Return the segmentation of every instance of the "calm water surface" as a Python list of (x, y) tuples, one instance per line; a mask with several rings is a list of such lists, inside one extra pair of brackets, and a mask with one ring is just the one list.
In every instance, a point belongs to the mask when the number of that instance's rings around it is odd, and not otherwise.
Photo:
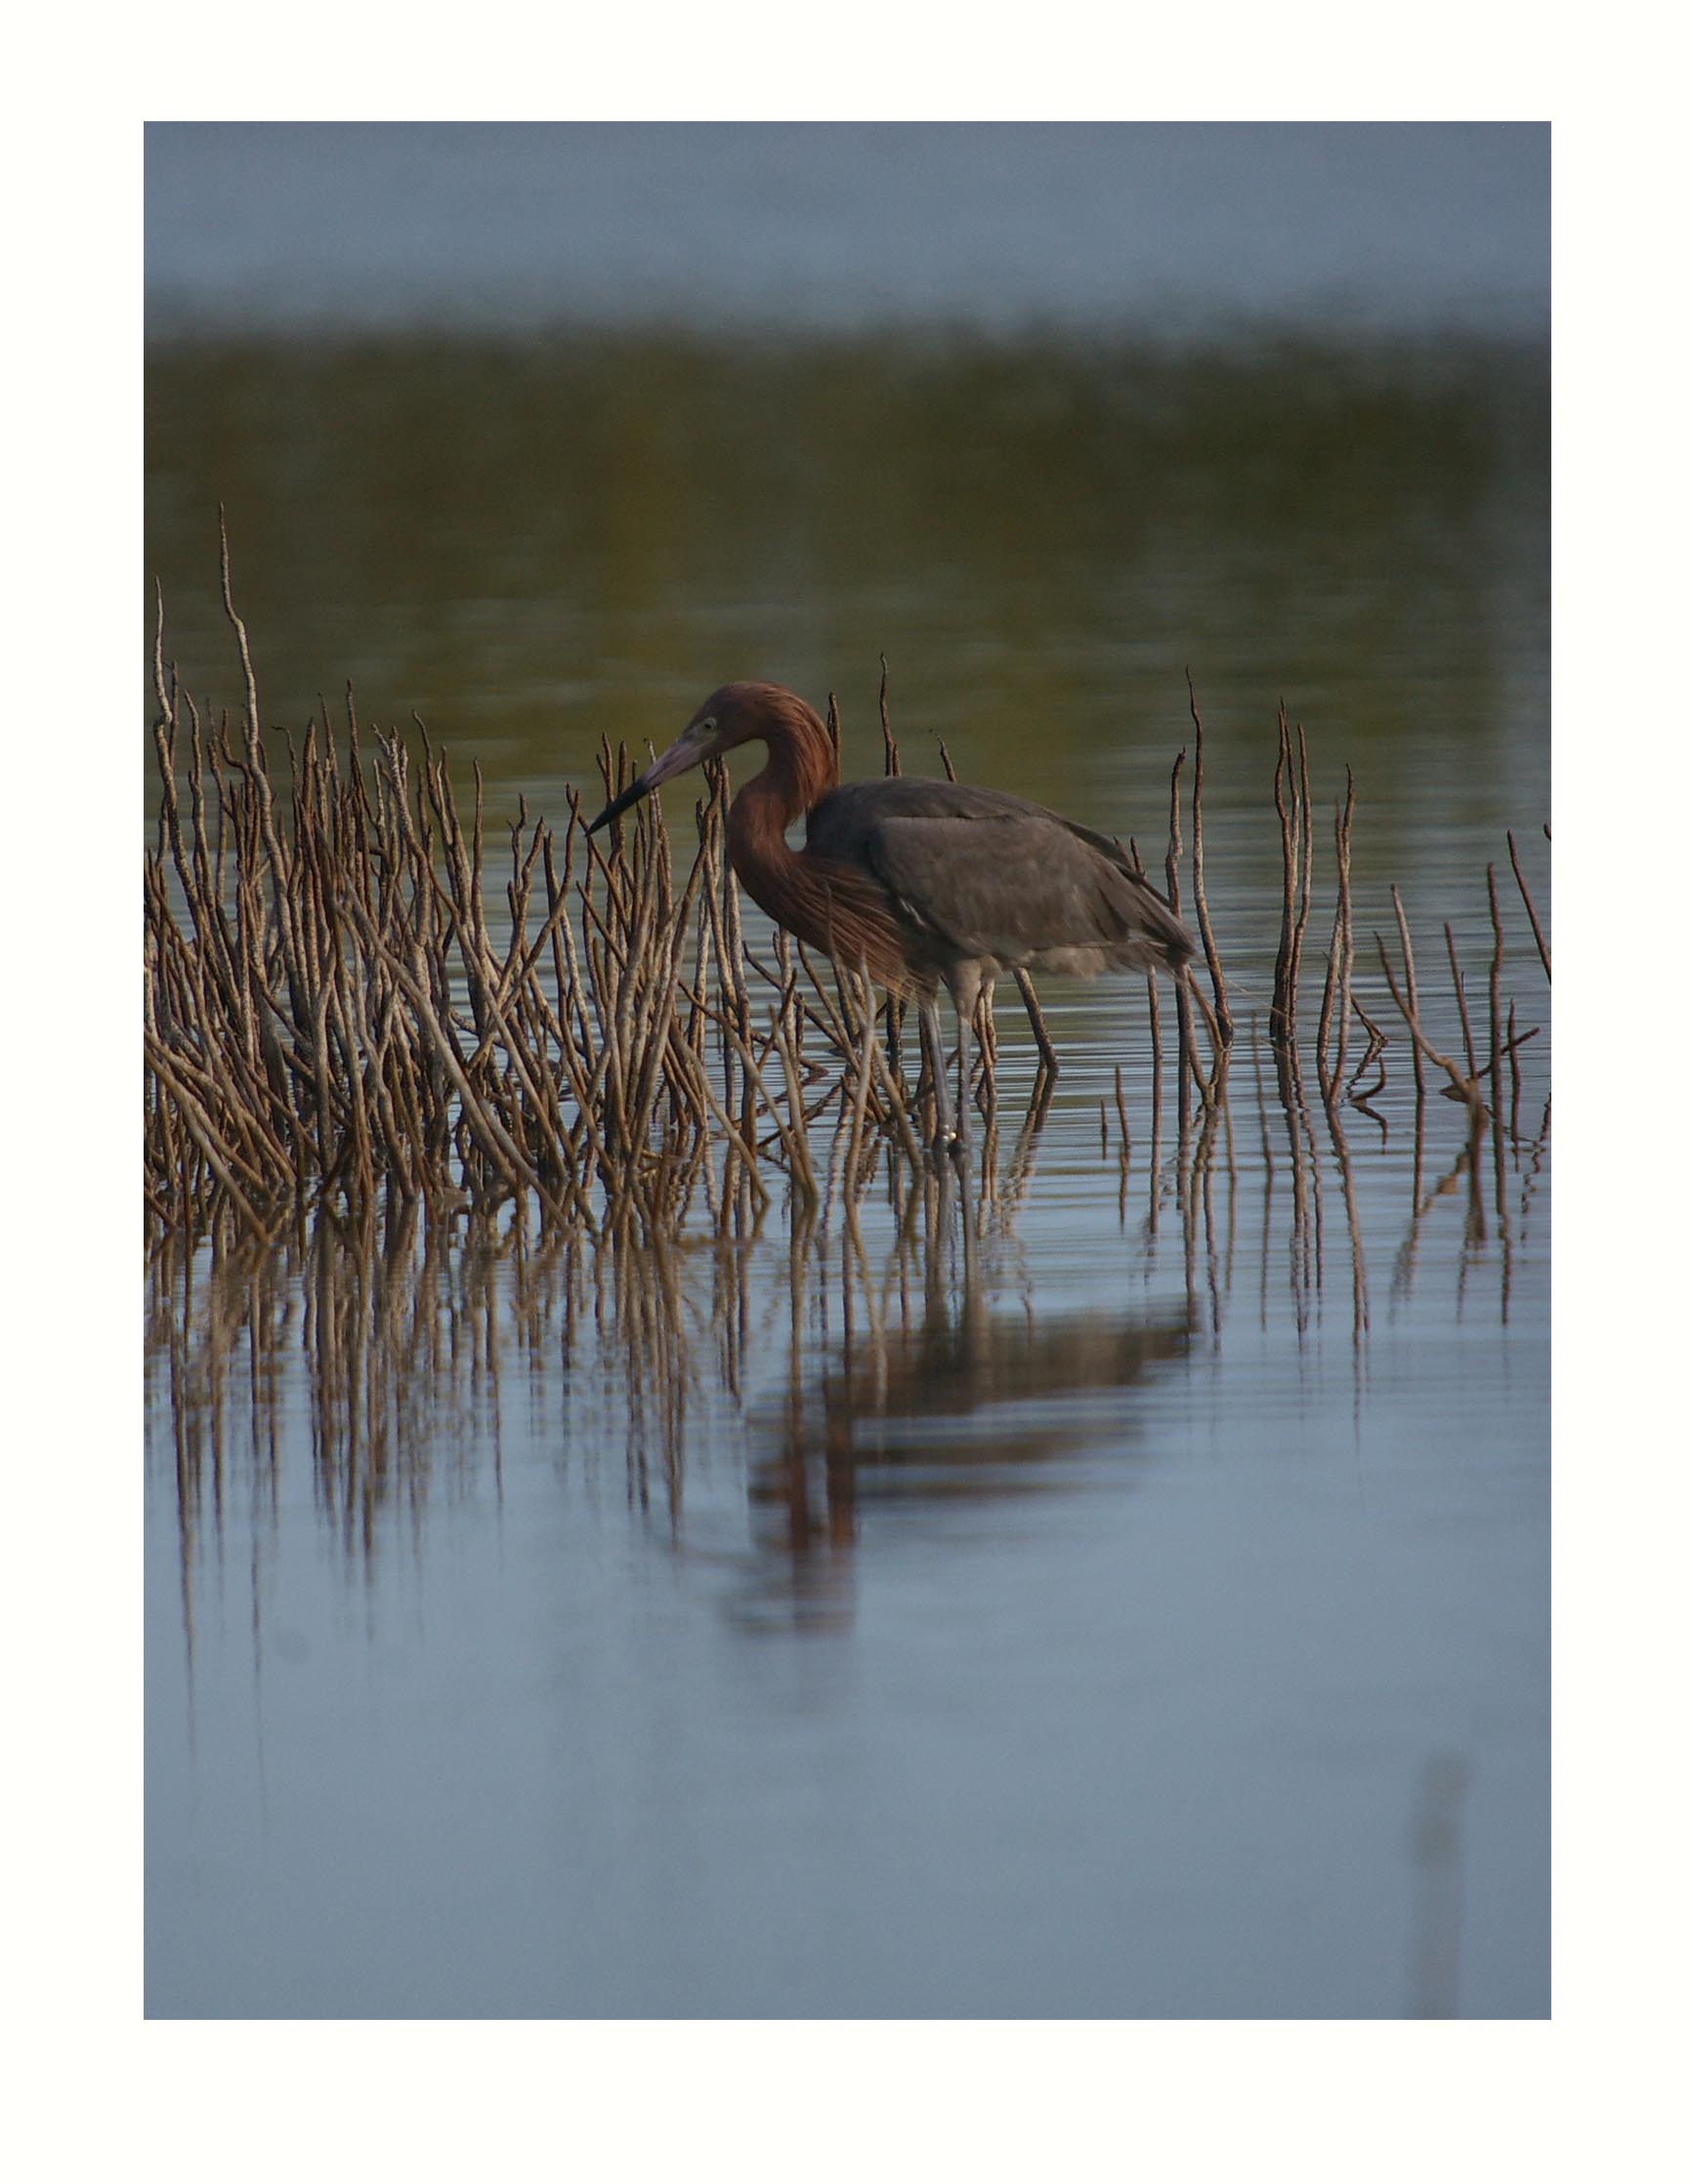
[[(1209, 899), (1243, 1020), (1266, 1012), (1281, 896), (1271, 777), (1279, 697), (1310, 731), (1320, 858), (1307, 958), (1312, 1026), (1332, 900), (1326, 813), (1354, 770), (1360, 999), (1394, 1040), (1371, 1107), (1290, 1121), (1243, 1037), (1222, 1134), (1182, 1133), (1167, 1069), (1155, 1113), (1143, 990), (1130, 982), (1045, 993), (1065, 1068), (1042, 1129), (1024, 1138), (1033, 1051), (1012, 992), (1003, 1002), (999, 1137), (970, 1198), (876, 1176), (854, 1231), (838, 1201), (807, 1232), (779, 1201), (755, 1234), (599, 1247), (513, 1220), (349, 1235), (323, 1220), (261, 1256), (161, 1251), (148, 1269), (148, 2007), (155, 2015), (1539, 2015), (1548, 2010), (1548, 991), (1507, 870), (1506, 826), (1549, 905), (1546, 387), (1543, 354), (1510, 338), (1223, 343), (1178, 357), (1125, 340), (820, 339), (780, 347), (624, 331), (554, 338), (175, 340), (149, 358), (148, 551), (185, 685), (214, 712), (239, 691), (215, 594), (216, 503), (225, 501), (268, 723), (296, 730), (351, 679), (363, 722), (424, 722), (486, 784), (491, 848), (519, 805), (559, 819), (601, 736), (663, 743), (725, 676), (764, 674), (843, 702), (850, 773), (879, 771), (879, 655), (909, 771), (957, 767), (1161, 849), (1191, 665), (1205, 712)], [(1488, 861), (1502, 872), (1520, 1049), (1502, 1163), (1464, 1174), (1462, 1110), (1415, 1088), (1372, 942), (1403, 888), (1438, 1042), (1461, 1049), (1440, 927), (1449, 920), (1485, 1043)], [(1124, 1176), (1113, 1090), (1120, 1064), (1132, 1138)]]
[(1136, 1147), (1124, 1186), (1078, 1083), (1048, 1119), (1030, 1172), (1005, 1130), (997, 1202), (975, 1197), (972, 1252), (955, 1192), (872, 1193), (856, 1240), (844, 1222), (650, 1253), (467, 1231), (448, 1242), (330, 1237), (268, 1260), (156, 1266), (150, 1295), (149, 2007), (160, 2014), (1539, 2014), (1547, 1997), (1547, 1226), (1543, 1147), (1523, 1142), (1478, 1236), (1448, 1175), (1462, 1146), (1459, 1110), (1430, 1117), (1417, 1218), (1409, 1104), (1345, 1118), (1355, 1234), (1327, 1125), (1298, 1184), (1277, 1107), (1267, 1169), (1254, 1096), (1236, 1095), (1235, 1163)]

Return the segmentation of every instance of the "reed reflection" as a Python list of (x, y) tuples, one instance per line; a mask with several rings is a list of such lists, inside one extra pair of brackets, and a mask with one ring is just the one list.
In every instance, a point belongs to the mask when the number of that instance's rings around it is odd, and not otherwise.
[[(734, 1220), (675, 1231), (629, 1215), (589, 1232), (516, 1198), (495, 1213), (391, 1198), (355, 1220), (320, 1211), (269, 1241), (221, 1226), (201, 1244), (165, 1241), (149, 1260), (147, 1363), (150, 1451), (173, 1469), (184, 1635), (192, 1658), (196, 1592), (251, 1566), (256, 1632), (266, 1571), (280, 1552), (289, 1469), (309, 1461), (311, 1504), (355, 1570), (421, 1546), (431, 1514), (481, 1498), (503, 1504), (513, 1462), (554, 1472), (566, 1495), (622, 1502), (683, 1553), (723, 1548), (750, 1575), (745, 1614), (814, 1621), (851, 1616), (856, 1554), (890, 1509), (1011, 1498), (1067, 1477), (1065, 1457), (1135, 1446), (1136, 1389), (1152, 1367), (1190, 1352), (1225, 1378), (1237, 1253), (1257, 1264), (1257, 1327), (1282, 1321), (1313, 1366), (1324, 1323), (1344, 1323), (1360, 1390), (1371, 1337), (1370, 1261), (1390, 1266), (1390, 1319), (1463, 1307), (1476, 1267), (1497, 1261), (1501, 1324), (1510, 1317), (1512, 1271), (1547, 1158), (1549, 1105), (1531, 1144), (1503, 1131), (1520, 1202), (1505, 1209), (1484, 1133), (1503, 1120), (1478, 1098), (1417, 1097), (1412, 1129), (1350, 1145), (1334, 1069), (1318, 1117), (1292, 1054), (1266, 1071), (1253, 1019), (1248, 1042), (1258, 1127), (1236, 1142), (1225, 1093), (1170, 1116), (1152, 1076), (1148, 1140), (1129, 1136), (1130, 1100), (1100, 1101), (1096, 1202), (1116, 1201), (1118, 1223), (1088, 1232), (1096, 1262), (1079, 1310), (1051, 1308), (1041, 1281), (1073, 1279), (1074, 1248), (1053, 1252), (1047, 1194), (1071, 1205), (1090, 1123), (1039, 1074), (1013, 1133), (1006, 1106), (986, 1104), (976, 1160), (961, 1174), (902, 1158), (888, 1139), (840, 1122), (824, 1189), (740, 1205)], [(1455, 1290), (1448, 1309), (1426, 1280), (1428, 1244), (1445, 1237)], [(726, 1169), (717, 1203), (737, 1212)]]

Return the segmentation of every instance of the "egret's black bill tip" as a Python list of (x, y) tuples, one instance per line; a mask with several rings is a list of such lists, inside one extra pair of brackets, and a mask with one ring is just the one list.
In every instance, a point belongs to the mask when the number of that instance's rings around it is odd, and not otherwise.
[(610, 801), (588, 827), (587, 831), (591, 836), (619, 817), (648, 792), (645, 783), (637, 781)]

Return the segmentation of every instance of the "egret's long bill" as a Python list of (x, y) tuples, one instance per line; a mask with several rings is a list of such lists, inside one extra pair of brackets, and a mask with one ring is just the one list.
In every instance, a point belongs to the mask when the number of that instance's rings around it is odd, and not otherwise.
[(587, 829), (590, 835), (607, 825), (662, 783), (701, 763), (716, 752), (715, 720), (693, 725), (665, 751), (657, 757), (619, 795), (611, 800)]

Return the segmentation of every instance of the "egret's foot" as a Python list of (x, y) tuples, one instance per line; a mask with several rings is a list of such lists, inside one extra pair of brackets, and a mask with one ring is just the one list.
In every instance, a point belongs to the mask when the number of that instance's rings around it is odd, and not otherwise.
[(939, 1128), (930, 1143), (929, 1150), (937, 1166), (942, 1164), (947, 1157), (960, 1165), (967, 1159), (969, 1152), (969, 1140), (967, 1128), (949, 1122)]
[(959, 1169), (969, 1158), (969, 1127), (963, 1122), (943, 1122), (930, 1141), (927, 1149), (935, 1157), (935, 1166), (941, 1166), (941, 1162), (949, 1157)]

